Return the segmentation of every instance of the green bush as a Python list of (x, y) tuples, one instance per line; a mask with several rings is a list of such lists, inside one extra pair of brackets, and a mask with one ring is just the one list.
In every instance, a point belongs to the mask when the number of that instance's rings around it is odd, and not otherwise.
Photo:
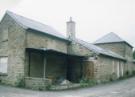
[(109, 81), (113, 81), (117, 79), (117, 77), (116, 73), (112, 73), (112, 75), (110, 75), (110, 77)]
[(129, 71), (126, 71), (126, 76), (129, 76)]
[(135, 70), (133, 72), (132, 70), (133, 77), (135, 74)]
[(20, 79), (16, 82), (16, 86), (19, 87), (24, 87), (25, 85), (24, 79)]
[(133, 59), (135, 59), (135, 49), (133, 52)]
[(51, 89), (51, 85), (49, 83), (46, 87), (46, 90), (50, 90)]
[(96, 85), (98, 83), (93, 79), (81, 79), (80, 81), (80, 85), (83, 87), (92, 86)]

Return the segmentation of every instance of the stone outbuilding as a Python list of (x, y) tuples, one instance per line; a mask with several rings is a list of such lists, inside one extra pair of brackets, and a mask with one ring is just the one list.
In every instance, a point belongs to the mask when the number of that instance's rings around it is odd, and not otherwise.
[(114, 52), (120, 55), (126, 59), (126, 63), (125, 63), (127, 71), (126, 69), (126, 74), (127, 72), (130, 76), (131, 73), (131, 76), (133, 71), (134, 73), (133, 67), (134, 69), (133, 54), (133, 46), (126, 41), (121, 38), (117, 35), (115, 33), (111, 32), (112, 33), (109, 33), (101, 38), (95, 41), (94, 44), (104, 49), (113, 51)]
[[(97, 82), (108, 81), (111, 79), (117, 79), (124, 76), (128, 70), (129, 67), (127, 63), (131, 63), (127, 60), (132, 60), (131, 56), (132, 50), (131, 52), (132, 46), (125, 42), (123, 42), (126, 46), (123, 47), (127, 49), (124, 52), (125, 55), (121, 54), (124, 50), (120, 50), (120, 52), (116, 52), (112, 49), (107, 49), (98, 44), (94, 45), (86, 42), (75, 37), (75, 22), (70, 17), (70, 21), (67, 24), (67, 37), (63, 36), (57, 31), (53, 28), (49, 26), (27, 18), (16, 14), (12, 12), (7, 11), (0, 23), (0, 79), (1, 83), (8, 84), (14, 86), (24, 85), (24, 86), (29, 88), (44, 89), (48, 85), (61, 83), (64, 80), (68, 80), (73, 83), (79, 83), (80, 80), (85, 79), (93, 79), (99, 81)], [(123, 46), (122, 42), (119, 44)], [(134, 63), (134, 61), (131, 62)]]
[(132, 58), (133, 60), (133, 46), (126, 41), (119, 37), (119, 36), (112, 32), (109, 33), (101, 38), (95, 41), (94, 44), (105, 49), (110, 50), (126, 58), (127, 59), (131, 60)]

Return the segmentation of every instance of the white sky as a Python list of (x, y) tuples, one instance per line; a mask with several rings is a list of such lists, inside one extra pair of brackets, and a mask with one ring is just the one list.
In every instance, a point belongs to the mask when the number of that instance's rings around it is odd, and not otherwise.
[(128, 41), (130, 43), (135, 46), (135, 0), (0, 0), (0, 17), (1, 19), (4, 13), (7, 9), (15, 12), (19, 14), (35, 20), (37, 20), (48, 25), (50, 25), (59, 31), (64, 34), (66, 33), (66, 21), (68, 21), (69, 17), (72, 16), (74, 21), (76, 22), (76, 36), (86, 41), (93, 42), (97, 39), (106, 34), (110, 32), (114, 32), (124, 39)]

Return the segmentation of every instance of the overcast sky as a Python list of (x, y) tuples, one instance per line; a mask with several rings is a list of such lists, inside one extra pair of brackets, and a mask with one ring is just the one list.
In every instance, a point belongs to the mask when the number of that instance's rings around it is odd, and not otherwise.
[(4, 14), (4, 13), (7, 9), (14, 12), (27, 17), (41, 22), (45, 24), (50, 25), (60, 32), (64, 34), (66, 33), (66, 21), (68, 21), (69, 17), (72, 16), (74, 21), (76, 22), (76, 35), (77, 37), (89, 42), (93, 42), (97, 39), (110, 32), (114, 32), (124, 39), (128, 41), (131, 44), (135, 46), (135, 0), (0, 0), (0, 17), (1, 19)]

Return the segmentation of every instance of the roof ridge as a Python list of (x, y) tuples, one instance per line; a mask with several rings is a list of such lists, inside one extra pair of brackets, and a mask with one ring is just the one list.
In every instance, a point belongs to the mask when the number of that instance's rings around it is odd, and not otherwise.
[[(15, 13), (10, 11), (6, 11), (6, 13), (12, 16), (13, 15), (15, 15), (20, 17), (25, 18), (32, 21), (37, 22), (41, 24), (45, 25), (47, 24), (44, 24), (36, 20), (26, 17), (22, 15), (18, 14)], [(16, 18), (14, 16), (12, 17)]]
[(107, 34), (98, 39), (94, 42), (96, 44), (101, 43), (105, 43), (116, 42), (120, 42), (124, 41), (122, 42), (126, 41), (124, 40), (118, 35), (113, 32), (111, 32)]
[(127, 43), (129, 46), (134, 47), (132, 45), (125, 40), (115, 33), (113, 32), (111, 32), (107, 34), (96, 40), (94, 43), (95, 44), (109, 43), (123, 42)]
[(120, 39), (124, 41), (126, 41), (119, 36), (119, 35), (113, 32), (109, 32), (112, 34), (116, 36)]
[(13, 15), (17, 15), (17, 16), (25, 18), (25, 17), (22, 16), (12, 12), (7, 10), (6, 13), (7, 14), (11, 17), (13, 18), (11, 19), (13, 19), (21, 26), (26, 29), (28, 28), (20, 22), (20, 21), (16, 19)]
[(26, 16), (19, 15), (15, 13), (10, 11), (6, 11), (6, 15), (7, 14), (12, 18), (20, 25), (24, 28), (26, 29), (30, 29), (40, 32), (45, 33), (45, 34), (53, 36), (58, 38), (63, 39), (68, 41), (68, 39), (61, 33), (54, 28), (49, 25), (47, 25), (43, 23), (39, 22), (41, 21), (36, 21), (36, 20), (25, 17)]
[[(33, 21), (41, 24), (44, 25), (51, 27), (50, 25), (47, 25), (39, 21), (32, 19), (28, 17), (22, 16), (24, 15), (17, 14), (13, 12), (7, 10), (6, 13), (10, 15), (12, 16), (10, 17), (14, 17), (15, 19), (15, 17), (11, 15), (14, 15), (19, 16), (19, 17), (27, 19), (31, 21)], [(16, 20), (19, 22), (16, 18), (15, 21)], [(21, 22), (20, 21), (20, 23), (21, 23)]]

